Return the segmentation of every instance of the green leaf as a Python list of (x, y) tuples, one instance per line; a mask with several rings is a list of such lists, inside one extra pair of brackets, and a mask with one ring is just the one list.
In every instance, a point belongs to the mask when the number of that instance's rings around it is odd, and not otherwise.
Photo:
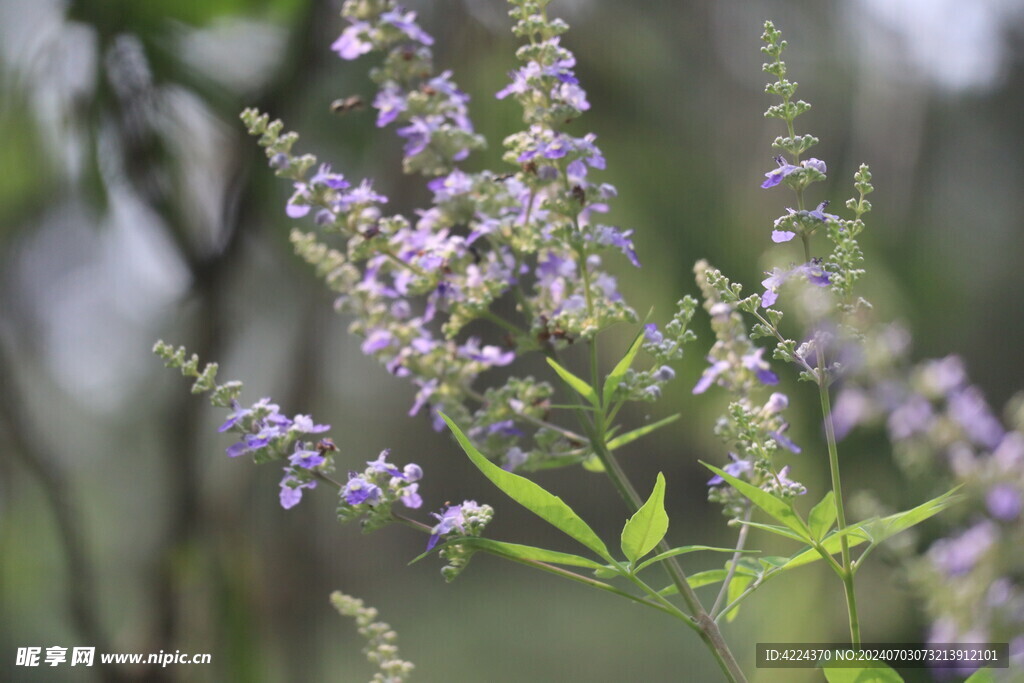
[(440, 413), (460, 445), (477, 468), (500, 489), (518, 503), (593, 551), (603, 559), (614, 562), (606, 546), (592, 529), (561, 499), (530, 480), (503, 469), (491, 462), (482, 454), (475, 447), (454, 422), (446, 414)]
[(595, 390), (592, 386), (563, 367), (551, 358), (546, 358), (548, 363), (565, 383), (595, 407), (600, 407), (600, 401)]
[(724, 479), (759, 508), (774, 519), (793, 530), (804, 542), (811, 543), (810, 533), (807, 526), (794, 510), (792, 504), (788, 503), (761, 489), (739, 479), (718, 468), (701, 461), (703, 465)]
[(626, 374), (642, 345), (644, 338), (644, 331), (642, 330), (637, 335), (624, 357), (617, 364), (606, 378), (603, 387), (603, 404), (608, 405), (616, 389), (623, 380)]
[[(958, 502), (962, 497), (955, 494), (959, 486), (910, 510), (892, 514), (884, 518), (868, 520), (847, 528), (846, 532), (849, 536), (849, 547), (854, 547), (868, 540), (875, 545), (904, 530), (922, 522)], [(808, 564), (823, 558), (815, 549), (810, 548), (793, 556), (785, 568), (789, 569)], [(841, 534), (835, 531), (825, 538), (821, 543), (827, 552), (834, 554), (841, 550)]]
[(818, 504), (813, 507), (809, 514), (808, 522), (813, 540), (820, 541), (831, 528), (836, 519), (837, 515), (834, 491), (829, 491)]
[(646, 555), (663, 539), (668, 529), (669, 519), (664, 507), (665, 480), (663, 474), (659, 472), (650, 497), (625, 524), (621, 536), (621, 547), (627, 559), (633, 564)]
[(750, 521), (738, 520), (739, 523), (748, 526), (770, 532), (798, 542), (804, 543), (808, 542), (804, 538), (784, 526), (772, 525)]
[(650, 424), (642, 426), (612, 439), (607, 444), (608, 450), (614, 450), (626, 445), (658, 429), (679, 419), (682, 414), (675, 414), (668, 417)]
[[(732, 548), (728, 548), (699, 545), (690, 545), (675, 548), (657, 555), (643, 562), (635, 568), (635, 573), (638, 573), (644, 569), (656, 563), (674, 556), (699, 551), (706, 551), (730, 553), (735, 553), (736, 549)], [(742, 553), (758, 553), (761, 551), (753, 550), (743, 550)]]
[(987, 668), (979, 669), (979, 670), (966, 679), (964, 683), (995, 683), (996, 680), (994, 675), (991, 670)]
[(519, 544), (503, 542), (480, 537), (466, 537), (459, 539), (453, 539), (453, 542), (478, 548), (485, 551), (511, 559), (517, 559), (580, 567), (590, 569), (604, 569), (606, 566), (594, 561), (577, 555)]
[[(736, 573), (730, 581), (727, 593), (727, 604), (731, 604), (735, 600), (746, 590), (753, 581), (754, 577), (743, 574)], [(726, 621), (730, 623), (738, 616), (740, 605), (736, 605), (726, 613)]]
[(829, 683), (903, 683), (904, 679), (894, 670), (883, 663), (879, 662), (875, 666), (860, 668), (847, 668), (827, 667), (823, 668), (824, 674)]
[[(728, 572), (726, 569), (718, 569), (714, 570), (708, 570), (696, 573), (687, 577), (687, 580), (691, 588), (695, 589), (724, 581)], [(739, 575), (749, 576), (756, 579), (756, 573), (747, 568), (739, 565), (734, 573), (734, 576)], [(663, 596), (670, 596), (678, 593), (677, 587), (673, 584), (659, 591), (659, 594)]]

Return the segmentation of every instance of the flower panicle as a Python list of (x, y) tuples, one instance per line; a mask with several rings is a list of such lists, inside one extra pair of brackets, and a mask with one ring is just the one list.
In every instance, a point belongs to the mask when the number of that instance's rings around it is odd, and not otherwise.
[[(798, 454), (801, 449), (785, 433), (788, 427), (782, 413), (788, 405), (787, 395), (774, 391), (764, 400), (759, 397), (764, 388), (776, 385), (779, 379), (763, 356), (765, 349), (754, 345), (739, 311), (757, 306), (757, 295), (741, 298), (741, 286), (731, 283), (704, 260), (695, 265), (695, 274), (716, 339), (708, 355), (708, 366), (692, 390), (697, 395), (716, 385), (726, 389), (732, 399), (727, 411), (716, 423), (715, 434), (725, 443), (730, 460), (723, 468), (726, 472), (783, 498), (804, 494), (806, 488), (788, 477), (788, 465), (780, 469), (772, 462), (779, 448)], [(743, 517), (748, 504), (745, 498), (730, 486), (724, 486), (725, 480), (718, 475), (709, 480), (709, 500), (721, 504), (725, 515), (731, 518)]]
[(397, 634), (388, 623), (378, 620), (378, 609), (366, 605), (362, 600), (335, 590), (330, 597), (331, 604), (340, 614), (355, 620), (359, 634), (367, 640), (367, 645), (362, 649), (368, 660), (381, 670), (371, 679), (372, 683), (401, 683), (408, 679), (415, 667), (413, 663), (398, 657)]

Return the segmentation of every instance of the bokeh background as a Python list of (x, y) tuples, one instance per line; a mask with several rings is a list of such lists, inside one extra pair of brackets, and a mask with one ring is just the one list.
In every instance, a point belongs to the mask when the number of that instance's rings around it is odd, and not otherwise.
[[(221, 377), (245, 380), (247, 401), (272, 395), (286, 413), (310, 412), (326, 423), (354, 467), (390, 446), (397, 461), (422, 464), (427, 509), (468, 497), (496, 506), (493, 537), (563, 547), (563, 541), (489, 487), (445, 435), (406, 415), (413, 389), (363, 357), (328, 295), (289, 248), (283, 204), (291, 189), (274, 177), (236, 117), (244, 106), (257, 105), (302, 133), (299, 151), (313, 151), (350, 177), (373, 176), (396, 210), (409, 211), (429, 201), (423, 182), (398, 173), (401, 142), (374, 127), (372, 113), (331, 114), (334, 98), (371, 93), (367, 60), (346, 64), (328, 50), (343, 27), (339, 0), (0, 0), (0, 678), (7, 680), (364, 681), (372, 674), (353, 624), (332, 611), (326, 596), (335, 588), (362, 597), (399, 631), (402, 655), (416, 663), (419, 681), (717, 680), (712, 661), (689, 631), (620, 601), (480, 556), (456, 583), (444, 585), (435, 559), (408, 566), (424, 539), (395, 527), (368, 536), (334, 522), (332, 495), (320, 490), (286, 513), (277, 505), (278, 468), (228, 460), (217, 425), (224, 419), (149, 353), (157, 337), (221, 363)], [(759, 36), (764, 18), (773, 18), (792, 44), (786, 61), (813, 109), (800, 123), (819, 138), (831, 175), (824, 193), (840, 208), (861, 160), (871, 164), (877, 189), (864, 243), (870, 276), (865, 288), (882, 318), (903, 320), (913, 333), (915, 358), (958, 352), (996, 407), (1024, 380), (1024, 267), (1024, 4), (1018, 0), (784, 0), (621, 3), (608, 0), (554, 0), (551, 10), (574, 26), (566, 39), (593, 107), (577, 126), (596, 132), (610, 164), (603, 178), (619, 187), (612, 222), (635, 229), (642, 271), (621, 262), (615, 271), (631, 304), (665, 321), (680, 295), (694, 292), (691, 266), (701, 256), (748, 284), (761, 280), (770, 222), (785, 206), (782, 194), (758, 190), (779, 125), (765, 119)], [(724, 397), (689, 395), (710, 342), (703, 319), (674, 390), (626, 419), (684, 415), (674, 426), (633, 445), (624, 462), (638, 484), (666, 471), (674, 542), (729, 544), (734, 533), (705, 501), (706, 476), (696, 459), (725, 460), (710, 430)], [(501, 168), (501, 139), (521, 125), (515, 104), (493, 99), (515, 62), (505, 5), (497, 0), (410, 2), (437, 41), (437, 60), (472, 97), (471, 114), (491, 144), (466, 169)], [(847, 631), (840, 590), (820, 566), (772, 583), (746, 605), (726, 634), (749, 669), (757, 640), (843, 640)], [(897, 564), (882, 551), (859, 581), (866, 640), (919, 641), (925, 626)], [(17, 647), (94, 645), (102, 652), (212, 652), (210, 666), (28, 670), (13, 667)], [(902, 509), (916, 502), (882, 440), (867, 433), (843, 448), (847, 489), (872, 488), (883, 503)], [(606, 479), (573, 469), (537, 477), (612, 538), (625, 515)], [(792, 463), (797, 478), (821, 492), (827, 472), (810, 388), (790, 382), (795, 439), (807, 447)], [(816, 680), (810, 671), (755, 674), (757, 681)], [(722, 559), (690, 556), (686, 568), (709, 569)]]

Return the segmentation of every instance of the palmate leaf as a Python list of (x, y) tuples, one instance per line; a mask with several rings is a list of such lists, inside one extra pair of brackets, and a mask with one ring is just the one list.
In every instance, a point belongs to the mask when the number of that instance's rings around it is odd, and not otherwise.
[(482, 455), (453, 421), (442, 413), (442, 417), (448, 425), (459, 444), (476, 467), (501, 490), (518, 503), (579, 542), (607, 561), (614, 562), (606, 546), (592, 529), (561, 499), (530, 480), (502, 469)]
[(669, 519), (664, 508), (665, 478), (659, 471), (653, 490), (648, 499), (626, 523), (621, 534), (621, 549), (632, 565), (646, 555), (663, 539), (668, 529)]
[[(847, 528), (849, 546), (854, 547), (868, 541), (876, 545), (896, 534), (924, 521), (959, 501), (961, 497), (956, 494), (958, 487), (914, 508), (879, 519), (867, 520)], [(785, 570), (808, 564), (821, 559), (821, 555), (813, 548), (809, 548), (797, 554), (786, 564)], [(833, 532), (821, 542), (821, 546), (831, 555), (841, 551), (841, 534)]]
[(721, 477), (735, 488), (755, 505), (771, 517), (793, 531), (805, 542), (811, 543), (810, 532), (806, 524), (794, 510), (792, 505), (761, 489), (737, 478), (718, 468), (701, 461), (703, 465)]

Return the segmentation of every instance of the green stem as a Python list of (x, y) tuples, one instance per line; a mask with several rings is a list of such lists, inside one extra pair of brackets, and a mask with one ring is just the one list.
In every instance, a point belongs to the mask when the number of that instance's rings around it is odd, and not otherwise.
[[(667, 572), (683, 599), (697, 628), (700, 637), (711, 651), (726, 677), (732, 683), (746, 683), (746, 678), (723, 637), (716, 622), (707, 613), (676, 559), (672, 557), (661, 563)], [(605, 467), (606, 473), (622, 496), (631, 512), (635, 512), (642, 505), (642, 501), (622, 470), (616, 459), (608, 449), (602, 438), (592, 439), (592, 444), (599, 459)], [(664, 553), (672, 549), (667, 540), (662, 540), (658, 547)]]
[(854, 586), (854, 572), (851, 560), (848, 536), (844, 532), (847, 526), (842, 494), (837, 445), (832, 417), (824, 357), (820, 344), (817, 348), (819, 393), (824, 421), (831, 473), (832, 487), (835, 499), (837, 520), (837, 530), (840, 534), (842, 564), (843, 572), (842, 576), (848, 611), (851, 636), (851, 642), (855, 647), (861, 643), (859, 621)]
[[(739, 534), (736, 549), (731, 562), (729, 568), (718, 595), (710, 611), (712, 617), (719, 613), (718, 610), (722, 602), (726, 597), (728, 593), (728, 588), (735, 574), (737, 565), (742, 556), (742, 552), (744, 548), (749, 529), (748, 524), (742, 524)], [(743, 517), (743, 522), (749, 522), (752, 511), (752, 506), (748, 501), (745, 506), (745, 511)]]

